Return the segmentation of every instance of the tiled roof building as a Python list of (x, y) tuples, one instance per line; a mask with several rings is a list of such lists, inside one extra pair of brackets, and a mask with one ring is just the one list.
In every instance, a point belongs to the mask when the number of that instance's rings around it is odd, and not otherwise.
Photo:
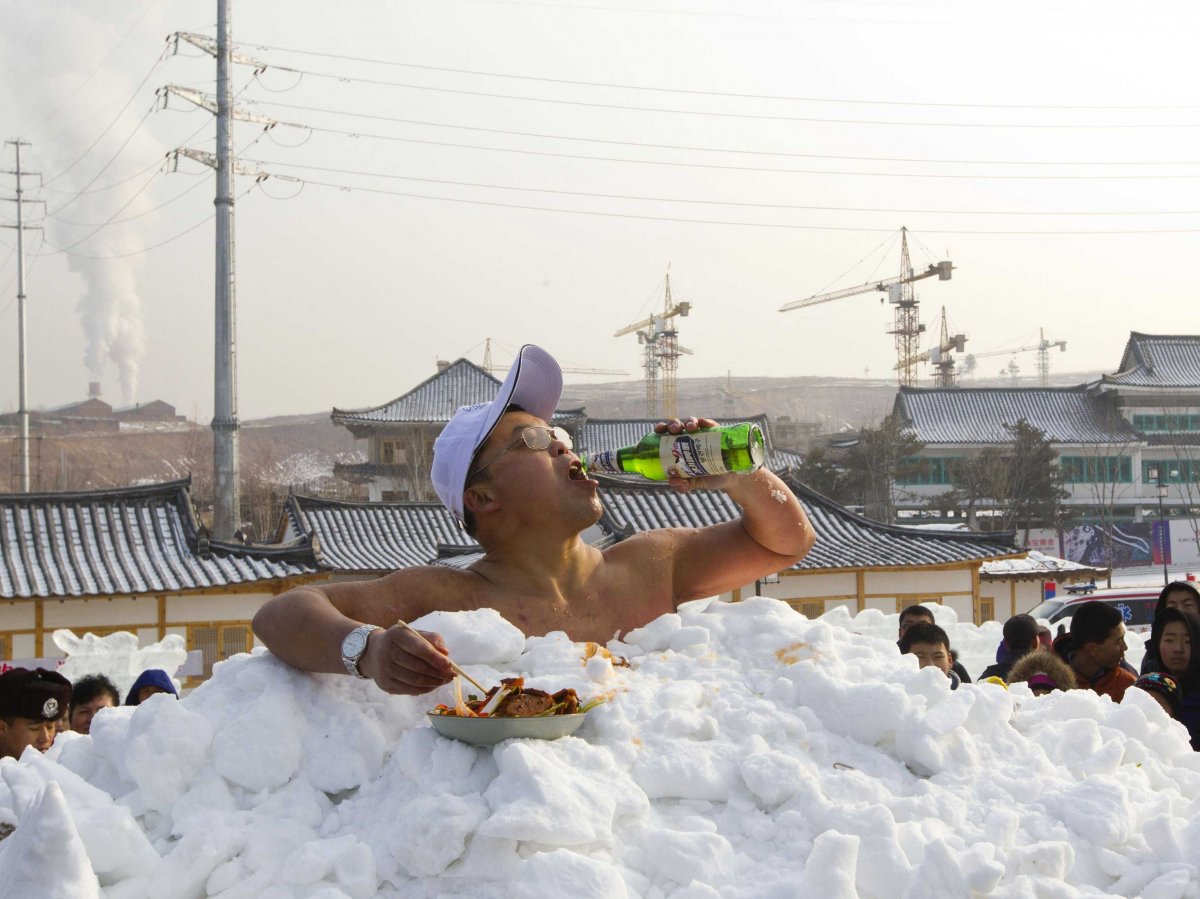
[(75, 492), (0, 495), (0, 596), (8, 601), (0, 604), (0, 659), (42, 659), (51, 648), (47, 638), (57, 627), (103, 635), (119, 630), (133, 632), (145, 644), (175, 633), (185, 638), (188, 649), (201, 651), (205, 677), (216, 661), (253, 647), (250, 619), (264, 600), (290, 586), (325, 577), (306, 538), (287, 545), (260, 546), (212, 541), (198, 522), (187, 479), (138, 487)]
[(1118, 371), (1102, 377), (1102, 384), (1125, 388), (1150, 388), (1164, 390), (1174, 390), (1180, 388), (1200, 389), (1200, 336), (1163, 336), (1131, 332)]
[(385, 572), (435, 562), (447, 546), (463, 550), (478, 549), (478, 545), (465, 532), (441, 503), (352, 503), (292, 495), (285, 506), (285, 527), (280, 536), (285, 539), (310, 538), (321, 563), (336, 571), (349, 572)]
[[(898, 509), (920, 509), (951, 489), (958, 461), (988, 448), (1002, 448), (1012, 441), (1005, 427), (1022, 420), (1044, 432), (1055, 450), (1069, 496), (1064, 505), (1080, 528), (1128, 523), (1147, 530), (1137, 539), (1150, 540), (1148, 517), (1158, 517), (1160, 481), (1165, 491), (1161, 503), (1166, 517), (1194, 516), (1197, 500), (1192, 486), (1200, 480), (1200, 335), (1153, 335), (1131, 332), (1117, 372), (1090, 384), (1067, 388), (899, 389), (893, 412), (923, 446), (919, 469), (896, 485), (891, 498)], [(1176, 553), (1190, 556), (1192, 541), (1175, 541)], [(980, 505), (989, 506), (995, 501), (986, 497)]]
[(104, 596), (223, 587), (314, 573), (317, 569), (311, 550), (306, 545), (261, 547), (211, 541), (198, 525), (189, 492), (188, 480), (139, 487), (69, 493), (0, 494), (0, 598)]
[(917, 439), (926, 444), (970, 444), (985, 445), (1010, 443), (1013, 438), (1004, 425), (1013, 426), (1021, 419), (1043, 431), (1051, 442), (1077, 444), (1126, 442), (1139, 439), (1133, 427), (1085, 385), (1068, 388), (986, 388), (932, 389), (900, 387), (893, 410)]

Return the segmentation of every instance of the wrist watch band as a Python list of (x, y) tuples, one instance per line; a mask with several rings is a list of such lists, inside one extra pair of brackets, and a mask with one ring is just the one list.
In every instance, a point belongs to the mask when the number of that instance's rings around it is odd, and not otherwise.
[(372, 625), (361, 625), (346, 635), (342, 642), (341, 647), (342, 662), (350, 674), (361, 679), (368, 679), (359, 669), (358, 664), (367, 649), (369, 636), (376, 630), (382, 629)]

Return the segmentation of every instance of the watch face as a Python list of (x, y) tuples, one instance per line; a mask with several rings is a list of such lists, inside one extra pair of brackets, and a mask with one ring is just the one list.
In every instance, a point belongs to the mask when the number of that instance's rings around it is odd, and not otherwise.
[(365, 648), (368, 635), (359, 630), (354, 630), (344, 640), (342, 646), (342, 656), (349, 658), (357, 658)]

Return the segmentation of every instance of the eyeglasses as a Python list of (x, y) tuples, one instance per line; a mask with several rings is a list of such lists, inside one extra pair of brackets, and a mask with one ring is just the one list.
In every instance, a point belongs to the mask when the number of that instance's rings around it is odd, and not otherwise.
[(530, 426), (522, 429), (519, 439), (475, 469), (474, 473), (468, 477), (467, 483), (473, 481), (482, 471), (509, 451), (523, 445), (532, 450), (539, 451), (548, 449), (554, 441), (562, 442), (569, 451), (573, 446), (569, 433), (560, 428), (550, 428), (538, 426)]

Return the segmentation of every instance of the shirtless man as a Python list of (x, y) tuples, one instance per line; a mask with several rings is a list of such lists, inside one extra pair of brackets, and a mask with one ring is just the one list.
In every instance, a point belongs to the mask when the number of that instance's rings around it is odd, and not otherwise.
[[(434, 651), (395, 622), (414, 620), (430, 612), (492, 608), (529, 635), (561, 629), (574, 640), (603, 642), (675, 609), (682, 602), (726, 592), (799, 562), (814, 544), (814, 534), (801, 506), (789, 489), (770, 471), (669, 481), (674, 490), (713, 489), (725, 491), (743, 510), (741, 519), (699, 529), (664, 529), (642, 532), (602, 551), (584, 542), (579, 535), (602, 516), (596, 481), (585, 475), (564, 431), (547, 426), (560, 398), (562, 379), (558, 364), (539, 347), (524, 346), (494, 401), (459, 409), (435, 442), (432, 481), (441, 500), (485, 550), (484, 557), (464, 571), (431, 565), (404, 569), (373, 581), (294, 588), (266, 602), (253, 619), (253, 630), (276, 656), (301, 669), (327, 673), (350, 672), (375, 681), (384, 691), (414, 695), (430, 691), (452, 679), (440, 636), (427, 634), (440, 651)], [(689, 418), (660, 423), (655, 430), (674, 434), (715, 425), (710, 419)]]

